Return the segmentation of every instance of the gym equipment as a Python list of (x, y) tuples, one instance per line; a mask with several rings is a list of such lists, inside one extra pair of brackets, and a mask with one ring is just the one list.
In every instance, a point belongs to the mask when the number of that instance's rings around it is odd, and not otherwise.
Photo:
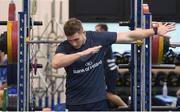
[[(7, 27), (8, 25), (8, 34), (7, 43), (6, 40), (6, 33), (1, 34), (0, 37), (0, 50), (6, 53), (8, 51), (9, 64), (10, 63), (15, 63), (17, 59), (17, 36), (18, 32), (17, 27), (17, 21), (9, 21)], [(158, 37), (157, 35), (152, 38), (152, 48), (153, 46), (152, 53), (152, 63), (155, 64), (161, 64), (163, 59), (163, 55), (166, 54), (169, 49), (170, 46), (177, 46), (180, 44), (178, 43), (171, 43), (171, 45), (170, 45), (168, 37), (164, 38), (165, 37)], [(116, 58), (116, 63), (119, 64), (125, 64), (129, 62), (128, 60), (130, 60), (130, 53), (128, 52), (126, 52), (121, 55), (121, 54), (116, 52), (114, 54)], [(46, 40), (36, 41), (28, 41), (27, 39), (27, 43), (32, 44), (43, 44), (56, 43), (60, 43), (61, 41)], [(167, 63), (167, 59), (165, 59), (165, 63)], [(8, 50), (5, 49), (9, 48), (8, 49)]]
[(16, 18), (16, 7), (13, 0), (12, 0), (11, 3), (9, 3), (8, 19), (7, 28), (7, 44), (8, 48), (7, 46), (8, 62), (10, 64), (17, 63), (17, 39), (18, 35), (17, 30), (18, 28)]
[(7, 84), (8, 86), (17, 85), (17, 64), (7, 64)]
[[(164, 63), (169, 64), (173, 64), (168, 62), (170, 61), (167, 61), (170, 59), (164, 59), (164, 54), (165, 56), (166, 58), (167, 56), (165, 55), (170, 55), (169, 52), (173, 53), (171, 52), (173, 51), (169, 51), (169, 48), (172, 46), (179, 46), (179, 43), (170, 43), (169, 38), (170, 37), (160, 37), (156, 35), (154, 37), (153, 35), (152, 42), (152, 64), (160, 64)], [(116, 60), (116, 64), (126, 64), (130, 61), (127, 60), (130, 60), (130, 54), (129, 52), (125, 52), (122, 54), (121, 54), (117, 52), (115, 52), (114, 55)]]
[(8, 17), (8, 21), (15, 21), (16, 19), (16, 7), (13, 0), (9, 3)]
[(114, 57), (116, 61), (115, 62), (117, 65), (121, 63), (122, 63), (122, 54), (121, 54), (118, 52), (113, 52), (113, 57)]
[[(32, 23), (31, 19), (29, 23), (31, 28), (32, 25), (39, 26), (43, 25), (42, 21), (33, 21)], [(0, 25), (7, 25), (7, 22), (9, 21), (0, 21)]]
[(118, 87), (124, 86), (123, 83), (124, 85), (123, 75), (125, 74), (121, 73), (118, 73), (117, 86)]
[[(164, 39), (164, 53), (162, 54), (166, 54), (169, 50), (170, 46), (170, 39), (171, 38), (167, 37), (165, 38)], [(172, 43), (171, 42), (171, 44), (172, 44)]]
[[(159, 40), (159, 36), (158, 35), (154, 35), (152, 39), (152, 64), (157, 64), (158, 60), (158, 58), (159, 52), (158, 54), (159, 50), (159, 42), (160, 44)], [(153, 24), (153, 27), (158, 27), (158, 24)]]
[[(155, 65), (162, 63), (162, 58), (164, 53), (165, 54), (172, 45), (167, 41), (160, 37), (160, 38), (156, 35), (155, 34), (154, 38), (147, 38), (143, 40), (140, 41), (144, 43), (142, 43), (136, 42), (136, 44), (132, 44), (131, 47), (131, 61), (130, 65), (131, 77), (131, 100), (132, 98), (131, 106), (131, 110), (134, 111), (151, 111), (153, 107), (152, 106), (151, 100), (152, 96), (151, 91), (152, 91), (151, 82), (151, 77), (152, 71), (151, 73), (152, 63)], [(143, 4), (143, 0), (130, 0), (131, 6), (131, 19), (128, 25), (126, 21), (125, 25), (130, 26), (130, 30), (135, 30), (133, 29), (140, 28), (147, 29), (152, 28), (152, 17), (150, 13), (149, 14), (149, 9), (147, 5), (141, 5)], [(120, 23), (123, 24), (123, 22)], [(165, 44), (162, 43), (164, 42)]]
[(174, 86), (172, 87), (178, 86), (178, 82), (179, 84), (178, 80), (179, 76), (176, 72), (172, 71), (170, 71), (167, 76), (167, 85), (170, 86)]
[(172, 49), (171, 49), (166, 53), (164, 55), (163, 63), (170, 64), (174, 64), (175, 59), (176, 55)]
[[(170, 45), (169, 37), (164, 37), (156, 35), (155, 34), (152, 38), (152, 64), (160, 64), (162, 63), (164, 54), (166, 54), (169, 49)], [(157, 28), (161, 25), (163, 24), (159, 22), (157, 23), (153, 23), (152, 27), (153, 25), (153, 27), (157, 27)]]
[[(152, 38), (152, 64), (161, 64), (163, 60), (163, 55), (167, 53), (170, 47), (176, 47), (180, 46), (180, 43), (176, 42), (178, 43), (170, 43), (170, 37), (164, 37), (156, 35), (155, 34)], [(164, 23), (158, 22), (154, 23), (152, 23), (152, 26), (157, 27), (163, 24)], [(129, 23), (127, 22), (120, 22), (121, 27), (122, 26), (125, 26)], [(137, 42), (133, 43), (138, 45), (139, 43)], [(146, 4), (145, 7), (147, 7)], [(148, 10), (147, 8), (146, 10)], [(133, 44), (132, 42), (131, 44)]]
[[(13, 0), (12, 0), (10, 4), (9, 2), (8, 21), (0, 21), (0, 25), (7, 25), (7, 36), (6, 38), (6, 33), (2, 34), (0, 40), (1, 45), (0, 46), (0, 50), (1, 50), (6, 53), (8, 54), (8, 64), (12, 64), (17, 63), (17, 46), (18, 30), (18, 21), (16, 21), (16, 7)], [(42, 25), (42, 22), (36, 21), (37, 22), (33, 22), (34, 24), (38, 25)], [(32, 21), (31, 23), (30, 21), (31, 25), (32, 25)], [(6, 41), (7, 39), (7, 43)]]
[(7, 90), (8, 92), (7, 88), (4, 88), (3, 97), (2, 111), (7, 111), (8, 105), (8, 94)]
[(7, 29), (8, 30), (7, 37), (7, 44), (8, 48), (7, 46), (8, 50), (7, 48), (8, 59), (8, 63), (12, 63), (12, 56), (13, 58), (12, 53), (12, 42), (13, 44), (12, 39), (12, 23), (10, 22), (8, 22)]
[(158, 59), (158, 63), (157, 61), (158, 64), (162, 63), (164, 52), (163, 53), (164, 49), (164, 39), (163, 41), (164, 37), (160, 36), (159, 39), (159, 43), (158, 54), (159, 52)]
[(8, 100), (9, 98), (8, 103), (8, 108), (16, 108), (17, 104), (17, 88), (12, 86), (13, 87), (8, 88)]
[(122, 63), (124, 64), (128, 64), (130, 61), (130, 56), (131, 56), (130, 52), (124, 52), (122, 55)]
[[(176, 65), (174, 64), (152, 64), (152, 68), (155, 69), (175, 69), (176, 67)], [(130, 68), (131, 64), (127, 64), (115, 63), (119, 66), (118, 67), (122, 69), (123, 68), (128, 69), (126, 68)], [(117, 62), (117, 61), (116, 60), (116, 62)]]
[(160, 71), (158, 73), (157, 71), (156, 77), (155, 86), (163, 86), (163, 83), (167, 81), (167, 76), (166, 72)]
[(174, 61), (175, 65), (180, 65), (180, 54), (179, 52), (176, 56)]
[(5, 52), (3, 53), (7, 54), (7, 32), (4, 32), (4, 33), (0, 35), (0, 51)]
[(8, 63), (11, 64), (17, 63), (17, 46), (18, 32), (17, 31), (18, 27), (17, 23), (18, 25), (17, 21), (9, 21), (7, 27), (7, 44), (8, 48), (7, 46), (8, 50), (8, 53), (7, 51), (8, 57)]
[(35, 15), (37, 11), (37, 0), (33, 0), (31, 4), (32, 4), (31, 10), (32, 8), (31, 12), (31, 15)]
[[(16, 8), (13, 0), (10, 2), (9, 7), (8, 21), (0, 21), (0, 25), (7, 25), (7, 33), (2, 34), (0, 37), (1, 37), (0, 42), (1, 50), (8, 54), (8, 64), (4, 66), (6, 66), (7, 67), (9, 76), (13, 76), (12, 77), (8, 79), (11, 79), (11, 81), (7, 81), (17, 85), (18, 83), (18, 90), (19, 92), (17, 94), (18, 98), (17, 99), (18, 102), (16, 106), (18, 111), (29, 110), (29, 100), (30, 92), (28, 88), (29, 86), (29, 75), (26, 75), (31, 71), (28, 69), (33, 69), (33, 68), (37, 69), (39, 67), (37, 63), (36, 64), (32, 64), (28, 63), (29, 61), (30, 60), (25, 60), (22, 58), (28, 58), (28, 56), (23, 54), (24, 53), (28, 53), (28, 49), (26, 49), (27, 45), (23, 43), (26, 41), (22, 41), (23, 39), (26, 40), (29, 34), (28, 32), (30, 31), (32, 25), (39, 24), (37, 25), (42, 25), (42, 22), (34, 22), (30, 21), (29, 10), (29, 0), (23, 0), (23, 11), (25, 12), (20, 12), (19, 15), (19, 21), (16, 21)], [(19, 59), (17, 62), (17, 52), (21, 52), (19, 54)], [(18, 41), (18, 36), (20, 37), (19, 42)], [(30, 65), (30, 67), (26, 66), (23, 65)], [(24, 14), (24, 18), (22, 19), (23, 14)], [(19, 82), (15, 82), (17, 81), (17, 77)], [(18, 44), (20, 49), (19, 51), (18, 46)], [(18, 72), (18, 78), (17, 75), (17, 70)], [(25, 52), (22, 51), (22, 49), (25, 51)], [(34, 70), (35, 72), (37, 71), (35, 70)], [(27, 67), (27, 72), (26, 70)], [(20, 17), (21, 15), (21, 19)], [(17, 66), (18, 64), (18, 68)]]
[(156, 77), (154, 72), (152, 72), (152, 84), (151, 82), (152, 86), (155, 86), (155, 82), (156, 80), (155, 79)]
[(123, 73), (123, 77), (124, 83), (123, 85), (127, 87), (130, 87), (130, 73), (131, 72), (127, 71)]
[[(10, 30), (8, 31), (10, 31), (7, 35), (10, 37), (5, 36), (2, 38), (0, 40), (0, 46), (2, 46), (0, 49), (3, 49), (3, 51), (10, 52), (9, 55), (11, 61), (7, 65), (3, 65), (3, 67), (6, 67), (10, 66), (9, 69), (10, 67), (9, 71), (11, 71), (11, 74), (12, 75), (16, 77), (16, 79), (18, 78), (18, 82), (12, 82), (18, 84), (17, 103), (17, 110), (20, 111), (25, 111), (29, 110), (29, 104), (31, 96), (31, 93), (29, 87), (30, 83), (29, 82), (30, 78), (30, 74), (29, 72), (33, 70), (35, 75), (37, 70), (36, 68), (39, 68), (37, 62), (35, 63), (30, 63), (28, 62), (32, 60), (29, 59), (29, 46), (32, 46), (29, 44), (33, 44), (35, 43), (39, 44), (59, 43), (62, 41), (59, 41), (43, 40), (39, 42), (40, 41), (31, 41), (31, 37), (29, 37), (30, 32), (29, 32), (32, 27), (31, 26), (36, 24), (36, 20), (34, 23), (33, 19), (31, 22), (31, 19), (29, 15), (29, 0), (23, 0), (23, 12), (20, 12), (19, 14), (18, 23), (18, 28), (16, 32), (19, 36), (18, 42), (14, 42), (17, 40), (14, 40), (13, 35), (13, 22), (17, 22), (15, 20), (11, 21), (0, 21), (0, 25), (8, 25)], [(48, 88), (53, 86), (55, 87), (51, 95), (53, 97), (48, 97), (49, 102), (51, 102), (53, 109), (54, 107), (54, 101), (55, 103), (54, 96), (56, 92), (57, 94), (57, 91), (62, 91), (57, 89), (54, 83), (52, 85), (52, 83), (48, 85)], [(16, 55), (14, 56), (13, 50), (14, 51), (18, 52), (19, 58), (18, 56), (18, 61), (16, 61), (17, 56)], [(19, 49), (18, 50), (14, 50), (17, 48), (12, 47), (15, 45), (19, 45)], [(17, 73), (17, 69), (18, 71), (18, 77), (12, 73)], [(28, 66), (23, 66), (26, 65), (30, 65), (30, 67)], [(27, 38), (27, 37), (30, 38), (28, 41)], [(5, 49), (6, 45), (8, 49)], [(52, 31), (51, 33), (56, 33)], [(1, 44), (2, 41), (3, 44)], [(15, 59), (13, 58), (16, 57)], [(53, 78), (54, 80), (54, 75)], [(60, 104), (60, 99), (59, 102)], [(44, 103), (43, 101), (43, 103), (42, 106)]]
[[(142, 43), (143, 44), (131, 45), (131, 65), (130, 69), (131, 73), (130, 84), (131, 90), (131, 106), (130, 106), (133, 111), (151, 111), (151, 73), (152, 75), (151, 69), (152, 65), (151, 64), (151, 42), (150, 38), (148, 38), (144, 40), (144, 43), (141, 39)], [(131, 30), (133, 30), (137, 28), (142, 28), (147, 29), (151, 28), (151, 14), (150, 14), (148, 6), (146, 4), (143, 8), (143, 0), (131, 0), (131, 24), (134, 24), (131, 26)]]

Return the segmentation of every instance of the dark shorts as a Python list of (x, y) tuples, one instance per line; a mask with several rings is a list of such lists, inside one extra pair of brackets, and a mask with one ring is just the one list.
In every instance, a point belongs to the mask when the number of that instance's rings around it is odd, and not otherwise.
[(115, 93), (116, 89), (117, 79), (118, 75), (116, 71), (111, 71), (113, 72), (109, 72), (109, 74), (106, 73), (105, 77), (107, 88), (107, 92)]
[(100, 101), (92, 103), (77, 105), (66, 105), (66, 108), (70, 111), (107, 111), (108, 109), (108, 105), (106, 100), (101, 100), (103, 101)]

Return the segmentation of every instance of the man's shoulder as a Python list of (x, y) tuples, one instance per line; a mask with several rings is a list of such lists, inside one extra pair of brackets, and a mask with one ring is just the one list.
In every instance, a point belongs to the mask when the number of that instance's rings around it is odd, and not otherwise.
[(97, 32), (93, 31), (86, 31), (86, 37), (89, 39), (94, 39), (92, 40), (96, 39), (97, 36), (98, 38)]
[(86, 36), (92, 36), (95, 32), (96, 31), (86, 31)]
[(71, 48), (71, 47), (67, 40), (66, 40), (62, 42), (58, 45), (57, 49), (62, 49), (67, 50)]
[(67, 40), (63, 41), (58, 45), (61, 46), (68, 46), (68, 44), (69, 44)]

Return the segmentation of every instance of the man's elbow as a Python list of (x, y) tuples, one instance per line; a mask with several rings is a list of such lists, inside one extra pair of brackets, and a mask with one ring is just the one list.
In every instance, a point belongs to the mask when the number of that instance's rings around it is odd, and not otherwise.
[(58, 69), (58, 68), (57, 64), (56, 64), (52, 62), (52, 68), (57, 69)]
[(56, 69), (60, 68), (59, 63), (58, 65), (57, 61), (52, 61), (52, 68)]
[(61, 68), (61, 63), (59, 62), (63, 62), (58, 58), (58, 55), (55, 55), (52, 60), (51, 64), (52, 68), (56, 69)]

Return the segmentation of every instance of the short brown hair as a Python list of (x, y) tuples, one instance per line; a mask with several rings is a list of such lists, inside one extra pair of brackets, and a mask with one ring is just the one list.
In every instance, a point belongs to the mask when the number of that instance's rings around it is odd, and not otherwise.
[(100, 23), (96, 25), (96, 27), (100, 27), (102, 29), (100, 30), (107, 31), (108, 31), (108, 26), (106, 24)]
[(78, 32), (83, 31), (83, 29), (81, 21), (75, 18), (72, 18), (70, 19), (65, 23), (64, 28), (64, 32), (66, 36), (71, 36)]

